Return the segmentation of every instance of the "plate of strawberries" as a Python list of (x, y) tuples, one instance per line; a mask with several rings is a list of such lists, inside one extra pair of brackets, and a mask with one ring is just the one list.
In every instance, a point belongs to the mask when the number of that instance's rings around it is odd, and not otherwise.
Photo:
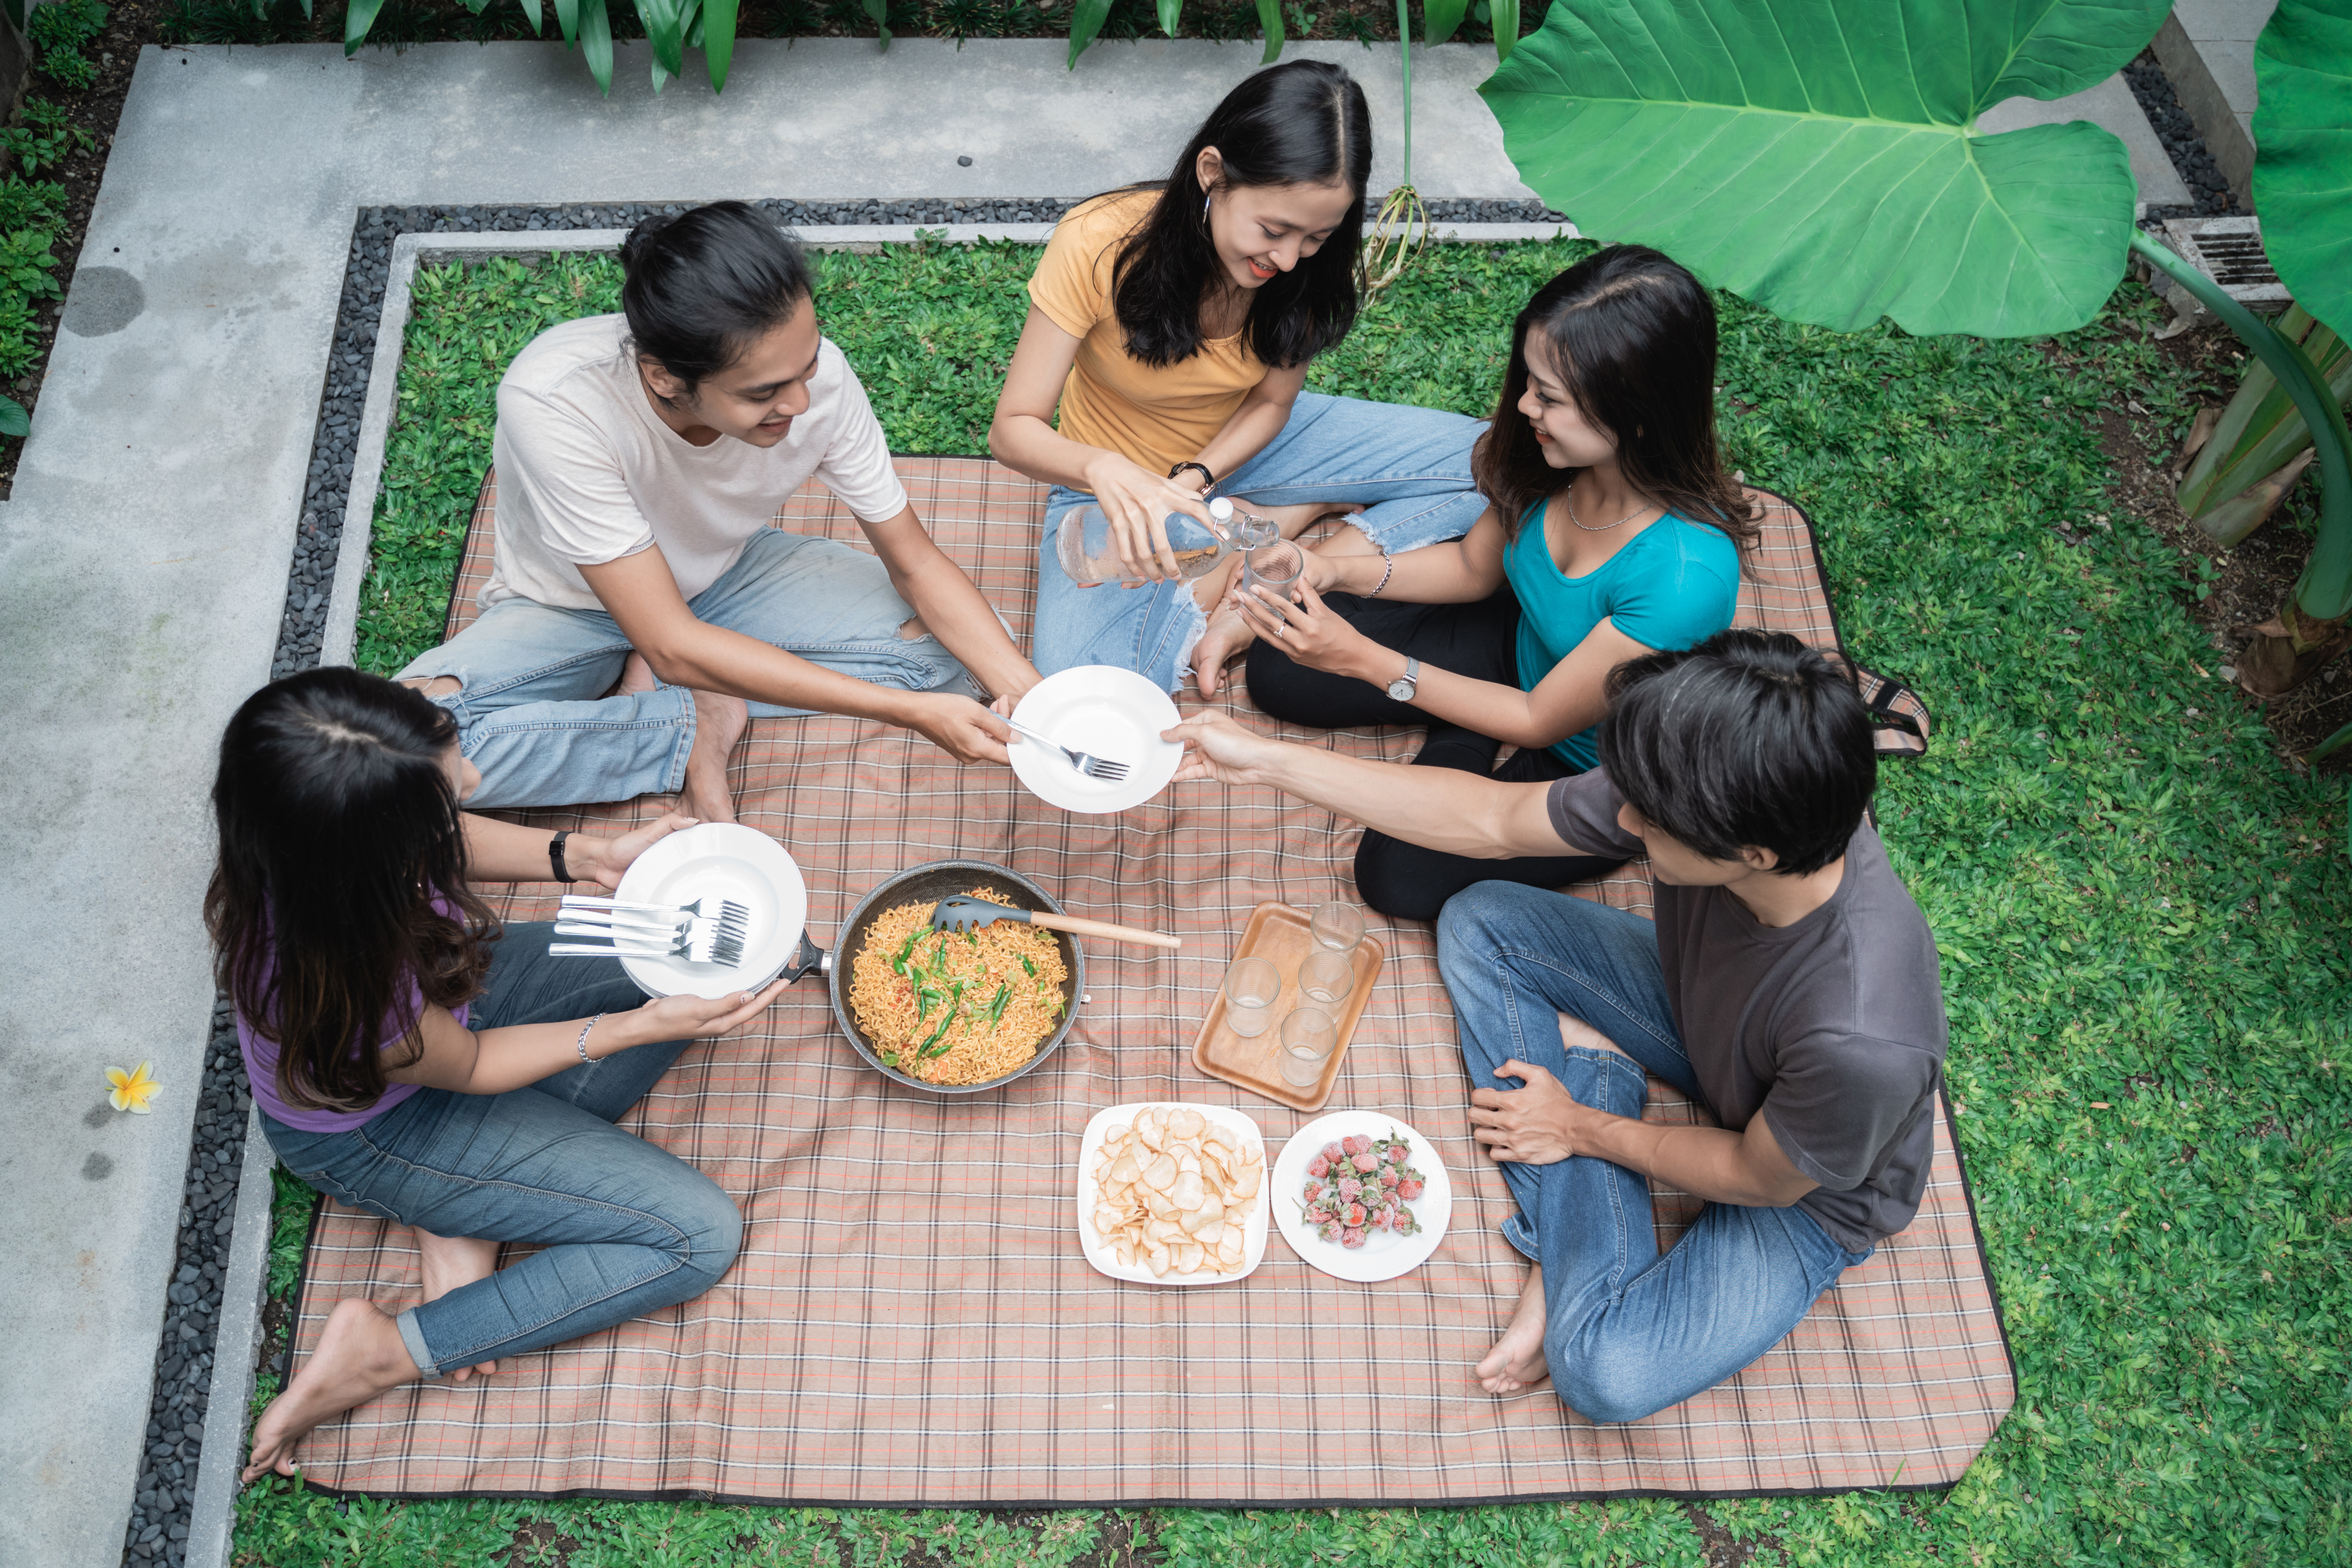
[(1268, 1179), (1275, 1217), (1292, 1250), (1312, 1266), (1337, 1278), (1365, 1283), (1392, 1279), (1409, 1272), (1431, 1257), (1444, 1233), (1452, 1204), (1451, 1180), (1429, 1142), (1407, 1123), (1376, 1111), (1350, 1110), (1324, 1115), (1300, 1128), (1285, 1145)]

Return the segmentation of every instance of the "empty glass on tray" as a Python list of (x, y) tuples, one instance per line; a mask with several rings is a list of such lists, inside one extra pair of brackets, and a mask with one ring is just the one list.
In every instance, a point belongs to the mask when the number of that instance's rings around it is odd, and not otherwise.
[(1226, 1003), (1225, 1026), (1236, 1036), (1251, 1039), (1262, 1034), (1268, 1026), (1273, 1005), (1279, 995), (1282, 983), (1279, 968), (1263, 958), (1246, 957), (1236, 960), (1230, 967), (1223, 984)]
[(1317, 952), (1303, 959), (1299, 971), (1299, 985), (1302, 995), (1307, 1002), (1336, 1015), (1340, 1010), (1354, 984), (1354, 964), (1351, 953)]
[(1355, 906), (1343, 900), (1330, 900), (1318, 905), (1311, 914), (1309, 921), (1310, 935), (1320, 949), (1343, 954), (1352, 954), (1364, 938), (1366, 928), (1362, 914)]
[(1319, 1082), (1337, 1044), (1337, 1026), (1330, 1016), (1317, 1007), (1303, 1005), (1295, 1008), (1283, 1021), (1279, 1029), (1278, 1066), (1283, 1081), (1297, 1088), (1309, 1088)]

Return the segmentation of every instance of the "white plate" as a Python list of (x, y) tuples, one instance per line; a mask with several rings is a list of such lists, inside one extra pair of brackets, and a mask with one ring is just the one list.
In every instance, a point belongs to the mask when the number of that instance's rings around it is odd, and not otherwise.
[(712, 999), (765, 984), (782, 971), (794, 952), (804, 926), (808, 901), (804, 881), (793, 858), (772, 838), (739, 824), (704, 824), (667, 836), (646, 850), (629, 866), (614, 896), (623, 900), (675, 905), (703, 900), (705, 913), (715, 911), (718, 900), (731, 900), (749, 910), (744, 958), (734, 967), (670, 957), (624, 957), (621, 962), (632, 979), (650, 995), (692, 994)]
[[(1336, 1278), (1359, 1282), (1382, 1281), (1408, 1273), (1431, 1257), (1446, 1230), (1452, 1202), (1451, 1179), (1429, 1142), (1403, 1121), (1372, 1110), (1345, 1110), (1323, 1116), (1300, 1128), (1285, 1145), (1270, 1176), (1276, 1217), (1286, 1240), (1303, 1261)], [(1302, 1219), (1304, 1205), (1299, 1195), (1307, 1178), (1306, 1166), (1325, 1144), (1357, 1133), (1378, 1140), (1399, 1134), (1410, 1140), (1408, 1163), (1427, 1177), (1423, 1196), (1409, 1205), (1423, 1228), (1412, 1237), (1371, 1230), (1361, 1248), (1351, 1249), (1319, 1239)]]
[(1008, 749), (1013, 767), (1024, 784), (1045, 802), (1076, 814), (1116, 814), (1149, 801), (1167, 785), (1182, 760), (1183, 747), (1159, 738), (1181, 718), (1171, 698), (1136, 672), (1111, 666), (1079, 666), (1049, 676), (1027, 691), (1013, 715), (1023, 724), (1064, 746), (1130, 765), (1126, 778), (1116, 785), (1082, 775), (1063, 754), (1018, 735)]
[(1170, 1110), (1186, 1108), (1200, 1113), (1213, 1124), (1242, 1137), (1244, 1150), (1255, 1149), (1262, 1163), (1265, 1156), (1263, 1135), (1255, 1121), (1238, 1110), (1198, 1103), (1153, 1101), (1128, 1103), (1105, 1110), (1093, 1116), (1083, 1134), (1079, 1158), (1076, 1199), (1078, 1230), (1087, 1261), (1096, 1269), (1114, 1279), (1150, 1285), (1192, 1286), (1234, 1282), (1250, 1275), (1262, 1261), (1267, 1242), (1271, 1173), (1262, 1183), (1258, 1200), (1244, 1225), (1244, 1265), (1234, 1273), (1202, 1272), (1153, 1276), (1148, 1265), (1122, 1266), (1096, 1236), (1092, 1216), (1097, 1205), (1098, 1184), (1093, 1173), (1096, 1154), (1103, 1143), (1108, 1127), (1114, 1122), (1132, 1122), (1139, 1112), (1155, 1106)]

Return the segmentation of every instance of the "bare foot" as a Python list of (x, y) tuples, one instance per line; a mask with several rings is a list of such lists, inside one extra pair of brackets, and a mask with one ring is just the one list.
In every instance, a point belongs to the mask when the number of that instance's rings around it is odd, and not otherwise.
[(653, 691), (658, 684), (656, 677), (642, 654), (633, 649), (625, 659), (621, 678), (614, 689), (614, 695), (634, 695)]
[(1201, 638), (1196, 642), (1191, 657), (1197, 689), (1204, 699), (1215, 696), (1223, 685), (1225, 667), (1234, 657), (1245, 651), (1256, 637), (1236, 611), (1223, 606), (1212, 617)]
[(728, 760), (748, 724), (748, 706), (741, 698), (698, 689), (692, 691), (697, 728), (680, 797), (680, 809), (703, 822), (732, 823), (736, 820), (727, 777)]
[(294, 1447), (317, 1425), (421, 1375), (407, 1351), (394, 1319), (369, 1302), (347, 1299), (333, 1308), (319, 1342), (284, 1393), (272, 1401), (256, 1424), (250, 1463), (240, 1474), (246, 1484), (271, 1472), (286, 1476), (295, 1475)]
[[(430, 1302), (463, 1286), (488, 1277), (495, 1271), (499, 1243), (486, 1239), (441, 1237), (420, 1230), (415, 1231), (422, 1258), (423, 1300)], [(453, 1382), (466, 1383), (476, 1372), (487, 1376), (498, 1370), (494, 1360), (458, 1369), (450, 1375)]]
[(1483, 1389), (1495, 1395), (1514, 1394), (1546, 1381), (1549, 1374), (1544, 1350), (1546, 1310), (1540, 1268), (1532, 1269), (1511, 1321), (1490, 1352), (1475, 1367)]

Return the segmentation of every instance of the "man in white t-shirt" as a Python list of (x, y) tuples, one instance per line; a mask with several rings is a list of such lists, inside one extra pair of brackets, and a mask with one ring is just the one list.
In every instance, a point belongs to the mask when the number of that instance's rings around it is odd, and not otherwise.
[[(733, 820), (726, 762), (749, 717), (829, 712), (875, 718), (916, 730), (963, 761), (1003, 761), (1011, 731), (982, 701), (1016, 700), (1040, 678), (971, 581), (929, 539), (894, 472), (885, 436), (845, 356), (820, 333), (806, 263), (792, 239), (741, 203), (720, 203), (639, 226), (624, 247), (624, 311), (550, 328), (518, 354), (498, 391), (496, 561), (476, 622), (400, 674), (457, 717), (465, 754), (483, 774), (477, 806), (563, 805), (681, 793), (683, 809), (706, 820)], [(780, 502), (814, 476), (858, 517), (876, 554), (769, 526)]]

